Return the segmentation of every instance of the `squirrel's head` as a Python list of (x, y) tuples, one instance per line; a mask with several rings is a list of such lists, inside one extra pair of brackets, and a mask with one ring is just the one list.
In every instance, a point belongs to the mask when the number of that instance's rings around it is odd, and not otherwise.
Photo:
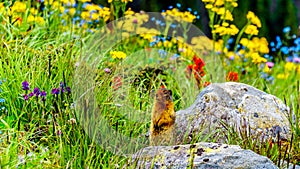
[(155, 97), (156, 101), (162, 102), (173, 101), (172, 96), (172, 91), (170, 90), (165, 89), (167, 88), (161, 88), (157, 90)]

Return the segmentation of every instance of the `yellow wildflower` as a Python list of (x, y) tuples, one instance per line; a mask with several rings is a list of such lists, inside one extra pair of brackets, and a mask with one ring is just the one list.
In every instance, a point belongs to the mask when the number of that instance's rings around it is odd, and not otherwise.
[(260, 54), (256, 52), (251, 54), (252, 62), (256, 64), (264, 63), (267, 62), (267, 59), (264, 58), (259, 55)]
[(59, 9), (61, 13), (64, 13), (65, 9), (63, 6), (60, 6)]
[(279, 79), (287, 79), (288, 78), (288, 74), (285, 74), (281, 73), (282, 74), (278, 74), (276, 77)]
[(292, 62), (289, 62), (285, 63), (284, 67), (286, 71), (291, 72), (289, 71), (294, 71), (296, 68), (296, 64)]
[(273, 71), (267, 66), (269, 65), (265, 65), (264, 69), (262, 70), (266, 73), (271, 73)]
[(54, 0), (46, 0), (44, 1), (45, 5), (52, 5), (53, 1)]
[(21, 13), (26, 11), (26, 4), (23, 2), (16, 1), (12, 7), (11, 11), (12, 9), (12, 12), (20, 12)]
[(233, 21), (234, 20), (233, 17), (232, 13), (228, 10), (226, 10), (225, 15), (226, 16), (222, 15), (221, 18), (222, 19)]
[(37, 15), (38, 14), (38, 10), (34, 8), (30, 8), (30, 13), (33, 15)]
[(44, 21), (43, 17), (37, 16), (35, 19), (36, 23), (40, 25), (44, 25), (45, 21)]
[(224, 5), (224, 0), (216, 0), (215, 3), (216, 6), (220, 6)]
[(125, 3), (132, 2), (134, 1), (132, 0), (121, 0), (121, 2)]
[(261, 22), (259, 18), (251, 11), (249, 11), (246, 16), (249, 21), (250, 19), (250, 22), (260, 28), (261, 26)]
[(206, 9), (210, 9), (213, 8), (213, 5), (211, 4), (206, 4), (205, 7)]
[(95, 13), (92, 13), (91, 16), (92, 21), (93, 20), (97, 20), (99, 18), (99, 14)]
[(59, 8), (61, 4), (57, 1), (53, 2), (53, 3), (51, 7), (53, 9), (58, 9)]
[(90, 18), (90, 13), (86, 11), (83, 11), (81, 14), (81, 18), (85, 20), (89, 20)]
[(27, 18), (27, 22), (30, 23), (34, 22), (35, 21), (35, 17), (34, 16), (30, 14)]
[(242, 38), (240, 41), (240, 45), (241, 44), (246, 47), (248, 46), (249, 42), (250, 41), (246, 38)]
[(128, 9), (129, 10), (125, 11), (125, 15), (132, 15), (136, 13), (130, 9), (132, 8), (128, 8)]
[(71, 16), (75, 16), (74, 15), (76, 11), (76, 8), (70, 8), (68, 12)]
[(245, 30), (245, 33), (251, 35), (258, 35), (258, 31), (259, 32), (256, 26), (254, 25), (248, 25)]
[(90, 2), (92, 1), (90, 0), (78, 0), (78, 1), (83, 3)]
[(120, 59), (125, 59), (126, 58), (126, 54), (124, 52), (120, 51), (110, 51), (110, 54), (113, 59), (117, 59), (115, 58)]

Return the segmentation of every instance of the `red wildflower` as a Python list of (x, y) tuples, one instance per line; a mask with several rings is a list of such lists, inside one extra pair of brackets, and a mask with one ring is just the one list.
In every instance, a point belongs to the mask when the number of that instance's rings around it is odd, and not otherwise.
[(203, 69), (203, 68), (205, 65), (204, 61), (200, 58), (199, 58), (195, 55), (194, 54), (193, 61), (194, 63), (190, 65), (188, 65), (186, 70), (187, 78), (190, 78), (191, 76), (192, 71), (193, 73), (193, 74), (199, 88), (201, 86), (201, 82), (202, 78), (205, 74), (204, 70)]
[(122, 77), (120, 76), (116, 76), (115, 78), (114, 76), (112, 83), (114, 84), (112, 86), (114, 90), (115, 90), (119, 89), (122, 85)]
[(189, 78), (191, 78), (191, 74), (193, 70), (193, 65), (188, 65), (186, 69), (186, 74), (187, 78), (191, 79)]
[(209, 86), (211, 83), (207, 81), (205, 81), (203, 85), (205, 87)]
[(228, 74), (226, 78), (228, 81), (232, 81), (237, 82), (238, 80), (238, 73), (236, 72), (228, 72)]

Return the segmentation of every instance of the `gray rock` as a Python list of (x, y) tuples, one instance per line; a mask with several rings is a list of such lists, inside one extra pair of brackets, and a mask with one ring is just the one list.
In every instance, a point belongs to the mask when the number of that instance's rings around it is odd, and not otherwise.
[(250, 136), (254, 139), (259, 139), (262, 141), (266, 141), (266, 139), (271, 139), (276, 140), (278, 136), (283, 140), (289, 140), (291, 135), (290, 124), (288, 119), (289, 109), (281, 100), (274, 96), (266, 93), (246, 84), (231, 82), (217, 84), (215, 83), (210, 85), (201, 91), (193, 105), (186, 109), (176, 112), (176, 132), (177, 144), (189, 143), (192, 141), (206, 139), (207, 142), (216, 142), (225, 143), (227, 142), (229, 129), (238, 133), (242, 138), (242, 133), (245, 136)]
[(157, 146), (147, 147), (139, 151), (132, 156), (132, 160), (126, 168), (140, 168), (150, 169), (148, 168), (159, 169), (169, 168), (176, 169), (184, 169), (188, 168), (199, 169), (274, 169), (278, 168), (267, 158), (263, 156), (257, 154), (250, 150), (242, 150), (239, 146), (222, 144), (212, 143), (206, 143), (202, 142), (200, 143), (183, 145), (167, 146)]

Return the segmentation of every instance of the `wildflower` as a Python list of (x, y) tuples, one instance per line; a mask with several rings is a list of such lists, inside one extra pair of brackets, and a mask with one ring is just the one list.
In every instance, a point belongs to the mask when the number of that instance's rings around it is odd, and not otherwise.
[(76, 8), (70, 8), (68, 12), (71, 16), (75, 16), (74, 15), (76, 11)]
[(291, 31), (291, 27), (287, 26), (288, 27), (283, 28), (283, 32), (286, 33), (287, 33)]
[(124, 12), (125, 16), (129, 15), (133, 15), (135, 12), (130, 9), (132, 8), (128, 8), (126, 12), (125, 10), (125, 14)]
[(37, 98), (40, 94), (40, 90), (37, 86), (35, 89), (34, 87), (33, 94), (35, 94)]
[(117, 58), (118, 59), (125, 59), (126, 58), (126, 54), (124, 52), (120, 51), (111, 51), (110, 54), (114, 60), (115, 59)]
[(250, 10), (247, 14), (247, 16), (246, 16), (249, 21), (253, 24), (260, 28), (261, 26), (261, 22), (257, 16), (251, 11)]
[(35, 22), (40, 25), (44, 25), (45, 21), (43, 17), (38, 16), (35, 18)]
[(245, 30), (245, 33), (251, 35), (258, 35), (258, 31), (259, 32), (256, 26), (254, 25), (248, 25)]
[(284, 67), (286, 71), (294, 71), (296, 68), (296, 64), (292, 62), (289, 62), (285, 63)]
[(105, 68), (104, 71), (106, 73), (111, 73), (111, 70), (109, 68)]
[(22, 82), (22, 89), (25, 90), (29, 90), (30, 88), (29, 87), (29, 83), (27, 81), (23, 81), (25, 82)]
[(90, 0), (78, 0), (78, 1), (83, 3), (90, 2), (92, 1)]
[(21, 13), (26, 11), (26, 4), (24, 2), (16, 1), (12, 7), (11, 10), (13, 12), (20, 12)]
[(66, 88), (67, 93), (70, 94), (71, 93), (71, 89), (68, 85)]
[(4, 103), (5, 101), (5, 99), (1, 98), (0, 99), (0, 103)]
[(266, 62), (266, 66), (267, 64), (268, 68), (272, 68), (274, 65), (274, 63), (272, 62)]
[(46, 99), (46, 94), (48, 94), (44, 91), (43, 90), (40, 94), (42, 102), (43, 101), (47, 100)]
[(205, 81), (203, 85), (205, 87), (209, 86), (211, 83), (206, 81)]
[(37, 15), (38, 14), (38, 10), (34, 8), (30, 8), (30, 13), (33, 15)]
[(287, 79), (288, 78), (288, 74), (285, 74), (281, 73), (282, 74), (278, 74), (276, 77), (279, 79)]
[(26, 102), (29, 98), (27, 94), (24, 94), (23, 97)]
[(113, 86), (112, 86), (114, 90), (115, 90), (119, 89), (122, 85), (122, 77), (121, 76), (118, 76), (114, 77), (112, 82), (113, 84)]
[(35, 17), (34, 16), (30, 14), (27, 18), (27, 22), (30, 23), (34, 22), (35, 21)]
[(58, 95), (60, 92), (59, 88), (53, 88), (51, 92), (51, 94), (56, 95)]
[(238, 73), (236, 72), (228, 72), (226, 79), (229, 81), (232, 81), (237, 82), (238, 80)]
[(259, 55), (260, 54), (256, 52), (251, 54), (252, 62), (256, 64), (264, 63), (267, 62), (267, 59), (264, 58)]
[(29, 97), (33, 97), (34, 95), (34, 93), (32, 91), (30, 94), (29, 92)]

